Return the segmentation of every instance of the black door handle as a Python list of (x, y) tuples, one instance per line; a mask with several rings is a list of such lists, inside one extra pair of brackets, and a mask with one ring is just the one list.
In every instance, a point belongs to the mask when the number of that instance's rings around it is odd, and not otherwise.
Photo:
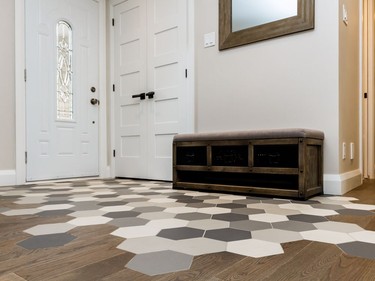
[(93, 105), (97, 105), (95, 104), (99, 105), (100, 103), (98, 99), (94, 98), (93, 97), (90, 101), (90, 103)]
[(145, 95), (149, 98), (147, 99), (153, 99), (155, 94), (155, 92), (149, 92)]
[(146, 95), (145, 93), (143, 93), (136, 95), (132, 95), (132, 98), (141, 98), (139, 99), (144, 100)]

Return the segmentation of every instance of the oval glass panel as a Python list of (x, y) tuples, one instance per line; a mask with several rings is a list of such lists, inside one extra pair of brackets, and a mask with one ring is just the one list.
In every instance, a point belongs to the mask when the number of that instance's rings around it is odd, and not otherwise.
[(70, 25), (65, 21), (59, 21), (56, 28), (57, 44), (57, 81), (56, 85), (57, 89), (57, 119), (69, 121), (73, 120), (73, 86), (72, 77), (73, 73), (72, 68), (72, 56), (73, 52), (72, 39), (72, 29)]

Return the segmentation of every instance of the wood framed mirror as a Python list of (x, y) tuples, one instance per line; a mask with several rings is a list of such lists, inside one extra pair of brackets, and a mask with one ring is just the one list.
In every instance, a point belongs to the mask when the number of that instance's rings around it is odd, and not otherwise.
[(219, 0), (219, 50), (224, 50), (230, 48), (273, 38), (314, 28), (315, 4), (315, 0), (254, 0), (250, 1), (246, 0)]

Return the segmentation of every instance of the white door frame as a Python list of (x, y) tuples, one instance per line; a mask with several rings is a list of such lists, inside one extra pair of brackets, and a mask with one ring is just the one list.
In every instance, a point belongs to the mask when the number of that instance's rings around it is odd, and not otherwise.
[[(195, 20), (194, 13), (194, 8), (195, 6), (194, 1), (187, 0), (187, 13), (188, 11), (187, 20), (187, 25), (188, 29), (187, 34), (188, 38), (187, 42), (187, 68), (188, 72), (186, 108), (187, 108), (187, 130), (185, 133), (195, 133), (195, 59), (195, 43), (194, 20)], [(115, 92), (112, 91), (112, 87), (115, 83), (115, 60), (114, 53), (115, 55), (114, 29), (110, 27), (110, 89), (111, 93), (110, 100), (111, 116), (110, 114), (111, 134), (111, 146), (114, 151), (115, 147), (115, 111), (114, 96)], [(114, 6), (126, 1), (127, 0), (110, 0), (110, 6), (109, 10), (110, 18), (114, 18)], [(110, 161), (111, 169), (111, 177), (115, 178), (115, 158), (113, 154)]]
[[(26, 140), (26, 87), (24, 79), (24, 72), (26, 67), (25, 60), (25, 0), (15, 0), (15, 100), (16, 122), (16, 185), (26, 184), (26, 167), (25, 162)], [(110, 172), (107, 163), (107, 131), (106, 110), (107, 106), (106, 97), (106, 25), (106, 0), (95, 0), (99, 5), (99, 93), (100, 104), (99, 111), (99, 133), (98, 137), (99, 145), (99, 178), (110, 177)]]

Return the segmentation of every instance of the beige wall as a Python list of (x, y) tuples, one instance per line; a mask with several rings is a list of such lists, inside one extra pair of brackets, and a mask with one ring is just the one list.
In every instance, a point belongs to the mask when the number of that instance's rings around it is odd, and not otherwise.
[[(340, 93), (339, 98), (340, 122), (339, 147), (342, 147), (342, 143), (345, 142), (347, 147), (347, 156), (345, 160), (342, 160), (342, 151), (340, 151), (340, 173), (344, 173), (352, 170), (359, 169), (359, 162), (360, 156), (359, 152), (360, 144), (360, 78), (360, 46), (359, 42), (360, 38), (360, 1), (346, 0), (340, 0), (339, 11), (339, 15), (342, 15), (342, 7), (344, 3), (348, 12), (349, 23), (346, 26), (340, 19), (339, 32), (339, 48), (340, 52), (339, 61), (340, 65), (339, 88)], [(350, 144), (352, 141), (355, 145), (355, 159), (350, 161)]]
[(14, 31), (15, 25), (14, 14), (14, 0), (1, 0), (0, 17), (0, 33), (3, 39), (0, 45), (0, 96), (0, 170), (15, 170), (15, 106), (14, 102), (15, 98), (15, 84), (14, 86), (15, 77), (14, 73), (15, 69), (15, 64), (14, 60), (15, 52), (15, 40)]
[(196, 125), (198, 132), (225, 130), (259, 129), (300, 127), (318, 129), (325, 132), (325, 164), (324, 168), (326, 174), (339, 174), (338, 150), (339, 122), (339, 112), (338, 95), (339, 91), (338, 16), (338, 0), (316, 0), (315, 29), (305, 32), (256, 43), (219, 52), (217, 46), (210, 48), (203, 48), (203, 34), (215, 31), (218, 35), (218, 0), (206, 0), (204, 1), (195, 1), (196, 35)]

